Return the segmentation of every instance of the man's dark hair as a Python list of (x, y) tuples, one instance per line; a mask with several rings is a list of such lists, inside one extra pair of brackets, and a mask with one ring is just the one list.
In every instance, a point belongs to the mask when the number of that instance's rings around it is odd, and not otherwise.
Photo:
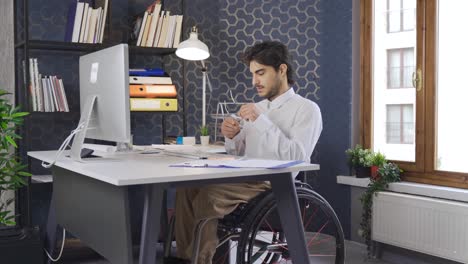
[(292, 85), (296, 82), (293, 79), (293, 71), (291, 63), (289, 62), (290, 56), (288, 50), (286, 46), (280, 42), (276, 41), (263, 41), (265, 42), (258, 43), (251, 47), (247, 48), (245, 52), (241, 56), (242, 60), (249, 65), (251, 61), (255, 61), (261, 64), (271, 66), (277, 71), (278, 71), (281, 64), (287, 64), (287, 76), (288, 84)]

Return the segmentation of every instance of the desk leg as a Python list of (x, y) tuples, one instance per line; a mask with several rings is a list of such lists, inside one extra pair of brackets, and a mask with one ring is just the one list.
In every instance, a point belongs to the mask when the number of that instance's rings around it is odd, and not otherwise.
[[(51, 201), (49, 207), (49, 209), (47, 221), (45, 239), (45, 248), (49, 253), (51, 256), (55, 257), (56, 240), (57, 230), (57, 222), (55, 209), (54, 198), (54, 194), (52, 191), (52, 196)], [(48, 264), (52, 263), (49, 258), (47, 262)]]
[(270, 181), (272, 186), (272, 189), (276, 199), (281, 223), (287, 239), (288, 247), (293, 263), (304, 264), (309, 263), (309, 260), (301, 217), (296, 190), (294, 182), (294, 178), (290, 172), (285, 174), (277, 174), (272, 176)]
[(140, 253), (139, 264), (151, 264), (156, 263), (156, 247), (157, 245), (160, 226), (161, 212), (163, 206), (164, 186), (155, 184), (145, 186), (145, 193), (143, 213), (143, 219), (141, 236), (140, 249)]

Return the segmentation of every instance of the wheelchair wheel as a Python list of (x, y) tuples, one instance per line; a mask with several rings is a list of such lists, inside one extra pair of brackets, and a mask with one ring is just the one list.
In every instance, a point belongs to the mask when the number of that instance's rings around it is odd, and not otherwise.
[[(246, 218), (240, 237), (237, 252), (237, 264), (265, 264), (291, 263), (286, 261), (290, 259), (288, 247), (286, 239), (282, 230), (273, 194), (271, 193), (256, 206)], [(344, 236), (341, 225), (336, 215), (331, 207), (322, 197), (305, 185), (296, 187), (305, 235), (307, 247), (309, 252), (309, 258), (311, 263), (332, 263), (339, 264), (344, 263), (345, 253), (344, 240)]]

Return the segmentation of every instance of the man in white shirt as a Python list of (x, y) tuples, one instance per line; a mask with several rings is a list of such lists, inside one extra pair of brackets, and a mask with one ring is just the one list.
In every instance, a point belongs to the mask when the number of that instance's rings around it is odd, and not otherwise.
[[(259, 95), (265, 99), (261, 102), (243, 105), (238, 112), (239, 120), (229, 117), (224, 120), (221, 130), (225, 138), (225, 146), (228, 153), (253, 158), (288, 160), (302, 160), (308, 162), (322, 130), (322, 121), (319, 107), (313, 102), (296, 94), (291, 86), (295, 83), (292, 77), (293, 72), (286, 46), (278, 42), (266, 41), (255, 45), (247, 49), (243, 56), (243, 60), (248, 64), (253, 77), (253, 83)], [(169, 263), (187, 263), (191, 259), (194, 230), (195, 226), (200, 220), (212, 218), (204, 227), (201, 233), (201, 242), (198, 260), (198, 264), (211, 264), (218, 243), (217, 232), (218, 219), (234, 211), (238, 204), (247, 202), (263, 191), (270, 189), (270, 184), (266, 182), (250, 182), (238, 184), (221, 184), (205, 186), (201, 188), (181, 188), (176, 191), (176, 223), (175, 227), (178, 259), (173, 258)]]

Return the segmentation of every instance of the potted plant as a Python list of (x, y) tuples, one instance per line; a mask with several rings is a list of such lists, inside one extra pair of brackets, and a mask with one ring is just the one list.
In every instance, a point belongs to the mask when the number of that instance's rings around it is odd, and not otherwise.
[(387, 161), (385, 155), (380, 152), (377, 152), (372, 155), (371, 176), (373, 178), (379, 177), (378, 170), (381, 167), (385, 164), (387, 163)]
[(353, 148), (346, 150), (346, 154), (348, 155), (348, 164), (354, 169), (357, 178), (361, 178), (370, 177), (370, 168), (372, 164), (372, 152), (368, 149), (363, 149), (361, 145), (358, 144)]
[(368, 256), (370, 257), (371, 234), (372, 220), (372, 213), (373, 197), (379, 193), (377, 192), (383, 191), (388, 188), (388, 184), (394, 182), (400, 181), (400, 176), (402, 172), (396, 164), (392, 163), (385, 163), (378, 169), (378, 173), (380, 177), (372, 178), (371, 177), (370, 182), (366, 190), (360, 198), (363, 208), (361, 221), (360, 226), (363, 237), (367, 246)]
[(209, 131), (208, 126), (201, 126), (200, 129), (200, 141), (201, 145), (205, 146), (209, 145), (209, 140), (210, 136), (209, 135)]
[(17, 127), (23, 123), (23, 117), (29, 114), (26, 112), (20, 112), (19, 107), (15, 107), (10, 104), (9, 100), (4, 97), (11, 93), (1, 90), (0, 91), (0, 166), (0, 226), (12, 226), (16, 225), (15, 218), (16, 216), (11, 212), (10, 207), (14, 201), (14, 198), (7, 197), (14, 191), (27, 184), (23, 177), (28, 177), (32, 175), (25, 171), (26, 165), (21, 164), (13, 149), (18, 147), (15, 141), (21, 138), (16, 132)]

